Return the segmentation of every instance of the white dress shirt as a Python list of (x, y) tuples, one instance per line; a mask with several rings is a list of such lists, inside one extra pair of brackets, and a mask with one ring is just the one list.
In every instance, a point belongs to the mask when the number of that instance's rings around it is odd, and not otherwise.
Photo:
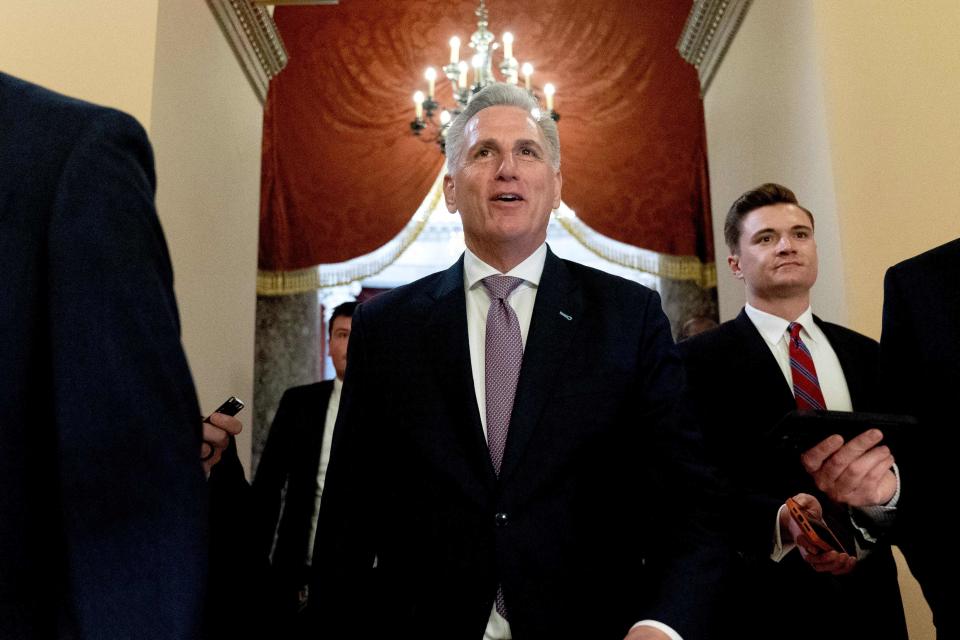
[[(852, 402), (841, 364), (828, 339), (814, 321), (812, 312), (809, 306), (796, 320), (802, 327), (800, 337), (810, 352), (827, 409), (837, 411), (853, 411)], [(747, 304), (744, 311), (763, 338), (780, 367), (789, 388), (793, 391), (793, 384), (789, 353), (790, 336), (788, 328), (790, 321), (757, 309)], [(774, 542), (771, 559), (778, 562), (796, 547), (795, 543), (783, 544), (779, 525), (780, 515), (779, 510), (774, 529)], [(887, 505), (863, 510), (869, 519), (882, 522), (890, 516), (899, 495), (899, 475), (897, 494)], [(869, 534), (861, 528), (866, 538), (870, 540)]]
[(334, 428), (336, 423), (343, 383), (340, 378), (335, 378), (333, 388), (328, 403), (324, 423), (324, 429), (317, 475), (317, 486), (313, 511), (311, 519), (311, 526), (308, 541), (307, 564), (311, 566), (314, 547), (313, 542), (316, 535), (320, 505), (329, 461)]
[[(464, 255), (464, 282), (468, 337), (475, 394), (485, 439), (487, 434), (485, 400), (485, 352), (486, 320), (491, 301), (481, 280), (492, 275), (507, 275), (525, 280), (509, 296), (506, 301), (516, 313), (521, 333), (522, 342), (525, 348), (537, 292), (546, 257), (547, 247), (545, 242), (525, 260), (505, 274), (484, 262), (467, 248)], [(512, 636), (508, 622), (497, 612), (494, 604), (484, 634), (484, 640), (510, 640)], [(671, 627), (655, 621), (645, 620), (636, 625), (650, 625), (663, 631), (673, 640), (683, 640)]]

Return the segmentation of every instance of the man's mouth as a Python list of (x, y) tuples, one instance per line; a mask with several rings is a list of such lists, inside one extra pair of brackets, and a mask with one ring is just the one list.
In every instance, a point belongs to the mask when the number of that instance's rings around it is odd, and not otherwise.
[(514, 193), (501, 193), (496, 195), (491, 199), (495, 201), (508, 202), (515, 202), (522, 201), (523, 197), (518, 194)]

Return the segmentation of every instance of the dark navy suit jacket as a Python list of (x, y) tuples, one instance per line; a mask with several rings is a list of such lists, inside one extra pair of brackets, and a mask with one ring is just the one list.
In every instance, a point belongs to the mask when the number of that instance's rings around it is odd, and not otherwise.
[(707, 480), (698, 453), (699, 437), (682, 412), (683, 376), (657, 294), (644, 287), (547, 254), (531, 320), (501, 472), (495, 475), (482, 430), (471, 372), (462, 263), (359, 305), (353, 319), (346, 378), (319, 522), (310, 602), (325, 637), (372, 637), (389, 628), (414, 638), (481, 639), (499, 583), (503, 589), (514, 639), (561, 638), (621, 639), (633, 623), (648, 617), (671, 625), (688, 640), (708, 636), (705, 619), (723, 560), (718, 537), (690, 525), (692, 508), (708, 504), (701, 494)]
[[(740, 637), (753, 638), (852, 638), (907, 638), (894, 561), (888, 546), (878, 549), (846, 577), (815, 573), (794, 551), (778, 564), (769, 559), (777, 511), (787, 498), (799, 492), (813, 493), (826, 503), (796, 458), (784, 459), (765, 436), (784, 415), (797, 408), (792, 392), (768, 346), (744, 310), (737, 318), (677, 345), (686, 368), (691, 399), (699, 416), (709, 454), (733, 482), (738, 494), (730, 515), (740, 557), (724, 609), (730, 614), (730, 624), (739, 624)], [(855, 411), (879, 411), (880, 401), (878, 344), (865, 336), (814, 317), (840, 361)], [(803, 624), (794, 623), (798, 611), (802, 611)]]
[(933, 611), (938, 637), (951, 638), (960, 634), (960, 617), (957, 612), (955, 583), (960, 567), (951, 539), (951, 530), (944, 527), (956, 497), (956, 482), (953, 473), (960, 429), (957, 406), (957, 386), (960, 381), (960, 243), (958, 239), (896, 265), (886, 274), (881, 349), (886, 395), (891, 410), (919, 417), (920, 429), (909, 441), (911, 445), (906, 456), (897, 456), (903, 481), (902, 504), (897, 520), (896, 538)]
[(271, 566), (272, 585), (280, 607), (285, 609), (296, 608), (298, 592), (310, 581), (305, 557), (313, 542), (309, 537), (316, 495), (317, 481), (327, 407), (335, 382), (329, 380), (287, 389), (280, 402), (253, 483), (255, 540), (259, 557), (272, 557)]
[(0, 73), (0, 636), (4, 638), (193, 638), (199, 634), (207, 558), (206, 517), (203, 477), (198, 460), (200, 441), (199, 409), (180, 339), (170, 260), (154, 207), (154, 176), (151, 150), (141, 126), (124, 113), (70, 99)]

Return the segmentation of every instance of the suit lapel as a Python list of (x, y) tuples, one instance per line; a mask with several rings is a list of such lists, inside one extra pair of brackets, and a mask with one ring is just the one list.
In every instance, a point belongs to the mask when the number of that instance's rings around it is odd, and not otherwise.
[(873, 371), (867, 370), (866, 363), (860, 361), (857, 356), (851, 349), (849, 340), (845, 340), (843, 335), (832, 325), (823, 321), (814, 314), (814, 321), (824, 334), (837, 357), (850, 395), (852, 410), (859, 411), (872, 407), (876, 404), (876, 390), (878, 383), (878, 372), (875, 368)]
[(578, 325), (582, 310), (582, 296), (566, 265), (548, 249), (546, 260), (538, 289), (525, 348), (500, 476), (501, 481), (506, 480), (518, 466), (556, 382), (562, 362)]
[(437, 287), (432, 293), (434, 304), (426, 329), (427, 347), (432, 353), (432, 359), (435, 365), (438, 382), (455, 418), (454, 428), (460, 429), (460, 437), (471, 463), (480, 477), (491, 487), (495, 484), (495, 473), (491, 462), (480, 419), (471, 367), (464, 288), (463, 257), (443, 274)]
[(769, 346), (747, 315), (744, 309), (733, 322), (740, 335), (740, 339), (744, 348), (741, 354), (733, 355), (743, 361), (745, 370), (753, 372), (749, 380), (749, 396), (759, 402), (761, 406), (768, 406), (771, 413), (778, 412), (776, 419), (797, 406), (791, 389), (784, 377), (782, 370), (771, 352)]

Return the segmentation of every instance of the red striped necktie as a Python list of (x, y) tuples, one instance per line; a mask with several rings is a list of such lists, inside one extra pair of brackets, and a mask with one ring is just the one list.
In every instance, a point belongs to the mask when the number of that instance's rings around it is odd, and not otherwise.
[(826, 408), (825, 401), (821, 390), (813, 360), (810, 352), (799, 336), (803, 326), (798, 323), (794, 322), (789, 324), (788, 329), (790, 333), (789, 354), (794, 392), (797, 408), (801, 410), (822, 410)]

